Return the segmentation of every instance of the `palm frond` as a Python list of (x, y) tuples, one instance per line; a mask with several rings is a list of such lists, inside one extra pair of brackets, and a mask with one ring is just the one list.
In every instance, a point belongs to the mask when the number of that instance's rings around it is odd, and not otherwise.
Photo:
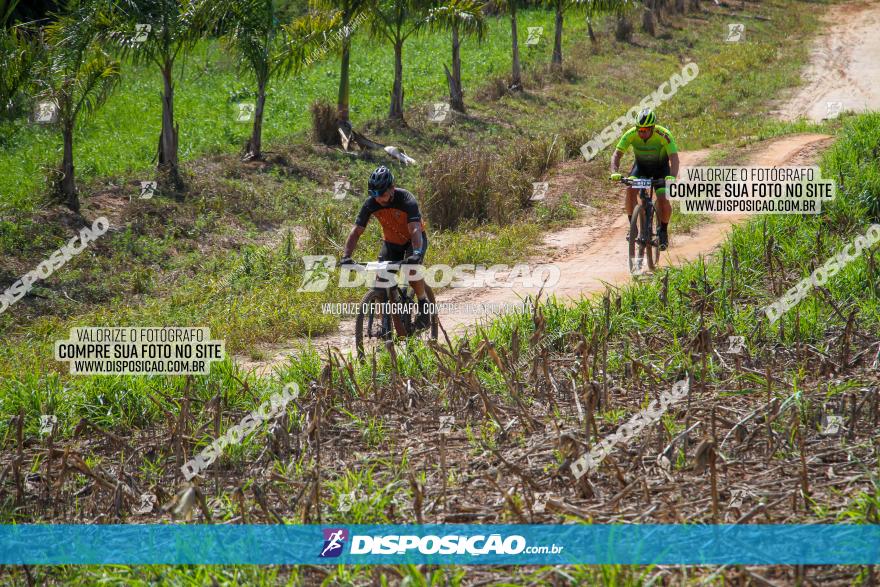
[(350, 22), (355, 15), (374, 7), (375, 0), (309, 0), (309, 4), (310, 12), (327, 13), (340, 12), (344, 23)]
[(121, 79), (119, 63), (102, 52), (96, 52), (84, 64), (75, 80), (74, 89), (76, 100), (73, 106), (73, 116), (83, 113), (88, 117), (104, 104)]
[(466, 35), (474, 35), (482, 40), (488, 29), (487, 22), (482, 11), (484, 3), (478, 0), (448, 0), (441, 5), (431, 9), (428, 18), (428, 24), (433, 30), (446, 29), (457, 26), (460, 33)]
[(55, 101), (59, 107), (59, 116), (63, 124), (72, 126), (81, 112), (87, 115), (94, 113), (106, 100), (120, 79), (119, 63), (111, 58), (102, 47), (100, 41), (100, 30), (96, 23), (94, 5), (81, 5), (71, 12), (60, 16), (44, 28), (44, 37), (49, 47), (49, 55), (40, 73), (41, 97)]
[(429, 2), (425, 0), (379, 0), (373, 7), (371, 12), (370, 29), (374, 36), (384, 38), (392, 42), (402, 41), (423, 28), (429, 25)]
[(277, 67), (285, 74), (296, 73), (309, 64), (312, 55), (328, 42), (328, 36), (334, 31), (338, 31), (342, 25), (342, 15), (338, 12), (323, 13), (311, 12), (283, 26), (285, 37), (285, 44), (279, 48), (278, 54), (273, 60)]
[(0, 112), (9, 107), (15, 97), (32, 79), (44, 52), (38, 36), (35, 32), (16, 27), (8, 30), (0, 28), (0, 62), (3, 66), (0, 70)]
[(621, 14), (630, 12), (640, 4), (634, 0), (576, 0), (576, 6), (585, 10), (589, 16), (593, 17), (602, 14)]
[(20, 1), (21, 0), (0, 0), (0, 27), (5, 28), (10, 22), (12, 15)]
[[(162, 63), (168, 60), (174, 61), (177, 55), (190, 49), (203, 37), (207, 5), (201, 0), (91, 0), (90, 5), (96, 21), (100, 23), (101, 37), (115, 53), (136, 63)], [(137, 25), (150, 25), (149, 32), (144, 40), (139, 40)]]

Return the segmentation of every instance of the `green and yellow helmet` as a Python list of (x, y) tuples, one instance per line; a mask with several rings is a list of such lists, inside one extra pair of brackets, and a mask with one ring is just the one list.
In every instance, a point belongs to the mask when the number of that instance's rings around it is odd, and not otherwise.
[(656, 117), (653, 111), (649, 108), (644, 108), (639, 114), (637, 118), (637, 122), (638, 126), (643, 127), (653, 127), (656, 123)]

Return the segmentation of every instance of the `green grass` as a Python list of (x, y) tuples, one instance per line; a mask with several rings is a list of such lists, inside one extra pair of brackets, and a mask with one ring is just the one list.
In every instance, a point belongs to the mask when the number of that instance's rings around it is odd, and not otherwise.
[[(161, 77), (156, 67), (127, 65), (120, 88), (93, 118), (80, 125), (75, 137), (75, 162), (79, 180), (125, 175), (150, 180), (161, 118)], [(175, 92), (175, 115), (180, 127), (180, 156), (185, 161), (210, 153), (239, 153), (250, 133), (250, 124), (235, 121), (238, 103), (253, 101), (254, 83), (237, 72), (230, 52), (216, 41), (203, 41), (178, 65)], [(51, 128), (30, 125), (22, 119), (0, 126), (0, 210), (30, 210), (40, 201), (36, 194), (43, 189), (44, 166), (60, 163), (60, 136)], [(295, 77), (276, 81), (269, 89), (263, 137), (269, 151), (279, 142), (310, 127), (309, 106), (319, 97), (335, 102), (339, 71), (339, 56), (333, 53)], [(365, 28), (354, 35), (351, 65), (351, 117), (356, 125), (386, 115), (393, 78), (393, 53), (390, 46), (369, 36)], [(412, 38), (404, 47), (404, 77), (405, 107), (421, 109), (426, 101), (444, 100), (447, 95), (442, 62), (451, 62), (450, 34), (439, 32)], [(467, 37), (462, 44), (463, 85), (470, 96), (486, 78), (509, 72), (510, 31), (509, 19), (490, 17), (487, 37), (483, 44)], [(528, 26), (542, 26), (551, 31), (553, 14), (540, 10), (526, 10), (519, 13), (519, 23), (523, 36)], [(539, 61), (549, 61), (550, 48), (546, 42), (523, 53), (526, 65)], [(578, 18), (567, 24), (567, 45), (573, 44), (585, 24)]]
[[(337, 322), (312, 310), (320, 301), (352, 301), (357, 293), (332, 291), (326, 296), (298, 295), (298, 256), (286, 242), (260, 261), (259, 247), (218, 245), (224, 238), (243, 234), (247, 240), (282, 237), (285, 226), (301, 225), (308, 229), (307, 252), (337, 255), (359, 204), (357, 197), (334, 201), (329, 192), (336, 177), (350, 177), (355, 192), (378, 158), (356, 159), (337, 153), (286, 145), (283, 138), (307, 125), (304, 101), (296, 124), (267, 125), (277, 151), (320, 179), (285, 172), (285, 167), (271, 167), (265, 173), (243, 168), (234, 160), (193, 162), (197, 173), (189, 203), (182, 205), (156, 198), (131, 210), (123, 234), (107, 235), (100, 255), (86, 251), (35, 292), (51, 299), (33, 312), (23, 311), (24, 302), (0, 317), (0, 332), (56, 332), (83, 321), (102, 323), (175, 323), (197, 320), (223, 333), (231, 350), (332, 330)], [(714, 16), (707, 21), (688, 20), (703, 31), (671, 29), (672, 39), (638, 38), (650, 47), (611, 44), (606, 25), (597, 26), (601, 41), (595, 53), (578, 37), (581, 20), (569, 18), (565, 59), (575, 64), (576, 81), (533, 87), (527, 94), (490, 101), (469, 101), (474, 118), (446, 127), (420, 123), (406, 130), (375, 126), (379, 139), (404, 146), (420, 160), (430, 159), (432, 151), (444, 144), (470, 144), (501, 152), (525, 139), (564, 147), (563, 156), (580, 157), (577, 147), (630, 106), (642, 90), (649, 91), (682, 67), (679, 46), (689, 47), (690, 58), (701, 65), (701, 74), (658, 110), (662, 120), (674, 129), (683, 148), (694, 148), (758, 132), (770, 124), (762, 114), (770, 92), (797, 83), (796, 69), (806, 56), (804, 44), (782, 42), (769, 24), (758, 21), (746, 44), (733, 48), (711, 34), (725, 19)], [(539, 225), (571, 219), (574, 208), (565, 200), (551, 207), (541, 206), (509, 227), (467, 225), (455, 232), (431, 232), (431, 261), (449, 263), (492, 263), (502, 255), (510, 260), (524, 257), (540, 241)], [(63, 229), (19, 210), (20, 221), (0, 221), (0, 250), (17, 251), (26, 259), (5, 272), (10, 282), (32, 267), (68, 238)], [(207, 57), (207, 43), (188, 62), (178, 88), (182, 129), (188, 125), (186, 99), (226, 101), (224, 86), (233, 75), (218, 53)], [(489, 69), (503, 74), (507, 56), (505, 19), (500, 19), (483, 45), (466, 44), (467, 86), (477, 88)], [(412, 43), (412, 72), (443, 47), (445, 37), (427, 36)], [(416, 167), (399, 169), (399, 184), (409, 187), (420, 197), (429, 192)], [(429, 80), (407, 93), (410, 106), (430, 95), (442, 95), (442, 80)], [(355, 102), (374, 100), (377, 108), (363, 117), (382, 115), (385, 91), (352, 88)], [(806, 36), (816, 25), (809, 15), (797, 10), (792, 17), (791, 37)], [(137, 139), (100, 149), (107, 159), (132, 157)], [(231, 123), (220, 115), (190, 125), (209, 136)], [(94, 121), (106, 116), (113, 127), (143, 126), (143, 118), (120, 120), (109, 106)], [(738, 96), (737, 117), (721, 111), (718, 97), (729, 90)], [(356, 62), (388, 58), (381, 46), (373, 46), (357, 54)], [(126, 102), (150, 103), (124, 89), (110, 101), (123, 109)], [(608, 150), (585, 166), (589, 173), (603, 175)], [(378, 240), (374, 228), (367, 233), (360, 251), (374, 251)], [(24, 143), (5, 163), (28, 161), (30, 152)], [(546, 59), (546, 47), (523, 50), (532, 62)], [(547, 19), (542, 12), (526, 12), (521, 27)], [(192, 96), (187, 90), (189, 80), (206, 86)], [(312, 87), (313, 97), (332, 90), (333, 76), (324, 90)], [(683, 230), (698, 220), (676, 218)], [(148, 126), (139, 131), (146, 140), (155, 133)], [(126, 84), (146, 83), (132, 73)], [(281, 231), (281, 236), (265, 232), (266, 224)], [(194, 157), (200, 150), (186, 145), (185, 151)], [(769, 13), (778, 18), (782, 11), (775, 8)], [(297, 109), (279, 108), (290, 116)], [(193, 105), (193, 117), (203, 112)]]
[[(193, 254), (202, 271), (177, 277), (135, 303), (123, 296), (81, 314), (71, 310), (69, 318), (37, 318), (5, 340), (0, 352), (0, 439), (8, 433), (8, 416), (25, 410), (27, 436), (36, 436), (40, 414), (55, 413), (67, 436), (81, 416), (107, 428), (145, 428), (163, 419), (161, 411), (146, 395), (181, 397), (182, 378), (134, 377), (67, 377), (51, 358), (50, 343), (72, 325), (205, 324), (233, 350), (299, 333), (329, 331), (334, 325), (316, 319), (315, 305), (321, 301), (342, 301), (357, 293), (332, 289), (324, 296), (298, 295), (300, 252), (281, 245), (208, 259)], [(783, 330), (767, 328), (758, 308), (774, 300), (764, 256), (764, 220), (759, 219), (735, 228), (716, 259), (669, 270), (669, 304), (658, 305), (661, 278), (620, 289), (620, 310), (611, 304), (609, 370), (617, 378), (631, 357), (630, 335), (655, 336), (664, 343), (638, 359), (663, 366), (660, 376), (672, 382), (694, 366), (684, 342), (694, 337), (701, 322), (718, 336), (728, 332), (748, 337), (750, 349), (794, 345), (794, 321), (798, 315), (801, 340), (831, 351), (827, 333), (842, 323), (822, 299), (813, 294), (782, 319)], [(739, 139), (744, 135), (771, 136), (797, 128), (767, 122), (760, 107), (771, 93), (795, 83), (796, 68), (785, 64), (803, 61), (805, 49), (796, 42), (775, 43), (771, 26), (759, 22), (748, 38), (760, 47), (730, 49), (685, 30), (696, 56), (709, 63), (692, 88), (696, 95), (678, 95), (661, 114), (676, 128), (685, 149)], [(846, 118), (828, 127), (840, 136), (821, 164), (827, 174), (845, 179), (837, 200), (820, 217), (766, 217), (767, 234), (774, 236), (788, 287), (811, 271), (811, 260), (827, 258), (864, 229), (871, 217), (866, 205), (880, 196), (876, 181), (877, 155), (871, 148), (880, 142), (880, 118), (877, 114)], [(554, 85), (552, 93), (474, 104), (478, 116), (515, 120), (513, 131), (496, 122), (480, 127), (487, 144), (496, 138), (557, 132), (567, 123), (537, 112), (576, 113), (574, 120), (586, 136), (616, 117), (634, 93), (636, 71), (644, 64), (651, 86), (679, 67), (677, 54), (663, 56), (626, 46), (617, 52), (603, 52), (588, 62), (588, 67), (616, 74), (581, 78), (577, 83)], [(65, 568), (35, 570), (67, 584), (123, 581), (127, 584), (175, 583), (262, 584), (298, 580), (297, 569), (221, 567)], [(432, 239), (432, 262), (484, 263), (524, 256), (542, 229), (533, 221), (504, 227), (470, 225), (457, 232), (441, 233)], [(409, 486), (392, 467), (370, 468), (374, 462), (335, 476), (328, 481), (332, 505), (344, 495), (376, 495), (376, 504), (356, 499), (351, 510), (358, 520), (381, 521), (390, 503), (410, 501)], [(827, 285), (840, 308), (859, 308), (860, 325), (876, 332), (880, 323), (880, 296), (877, 278), (865, 256), (850, 264)], [(193, 394), (205, 402), (219, 389), (228, 390), (229, 412), (223, 430), (255, 404), (234, 379), (236, 370), (228, 360), (213, 369), (211, 376), (194, 378)], [(313, 232), (312, 251), (332, 252), (356, 206), (355, 200), (316, 206), (302, 215), (321, 224)], [(544, 307), (548, 332), (574, 328), (591, 333), (605, 318), (601, 302), (594, 300), (568, 306), (553, 302)], [(278, 370), (278, 381), (246, 379), (259, 398), (268, 397), (283, 380), (305, 383), (319, 379), (326, 351), (312, 348)], [(642, 568), (573, 566), (555, 579), (581, 584), (640, 584), (645, 580)], [(509, 349), (515, 335), (525, 350), (533, 327), (530, 316), (516, 314), (495, 322), (484, 332), (500, 348)], [(457, 584), (465, 573), (461, 568), (421, 569), (407, 567), (389, 570), (389, 584), (403, 576), (412, 584)], [(397, 368), (404, 378), (436, 369), (434, 356), (421, 344), (411, 343), (398, 350)], [(115, 234), (112, 246), (122, 243), (158, 262), (169, 243)], [(735, 247), (739, 257), (737, 289), (745, 295), (733, 301), (721, 281), (721, 256), (729, 260)], [(381, 444), (385, 438), (381, 418), (352, 417), (365, 446)], [(488, 389), (503, 396), (507, 387), (500, 371), (486, 359), (475, 373)], [(370, 578), (367, 568), (334, 568), (327, 584), (353, 584)], [(850, 518), (864, 521), (877, 496), (854, 497)], [(390, 381), (391, 358), (384, 352), (377, 356), (376, 385)], [(258, 436), (223, 457), (228, 464), (251, 453), (262, 440)], [(470, 429), (475, 451), (494, 439), (491, 422), (484, 429)], [(552, 585), (552, 569), (539, 569), (515, 580)], [(574, 106), (596, 102), (577, 95), (587, 93), (610, 103), (601, 114)], [(370, 364), (354, 365), (353, 380), (362, 386), (373, 378)], [(812, 31), (813, 17), (797, 10), (792, 17), (795, 30)], [(538, 219), (569, 219), (565, 205), (540, 211)], [(364, 170), (370, 163), (332, 162), (327, 168)], [(708, 309), (695, 308), (691, 296), (703, 293), (709, 285)], [(302, 476), (302, 463), (286, 464), (285, 475)], [(3, 520), (30, 521), (4, 506)], [(760, 377), (744, 383), (748, 391), (762, 387)], [(177, 414), (177, 402), (160, 400), (165, 409)], [(363, 250), (373, 250), (377, 240), (374, 229)], [(564, 336), (553, 345), (554, 352), (567, 350)], [(463, 140), (469, 127), (462, 125), (453, 140)], [(340, 375), (352, 394), (355, 388), (348, 375)], [(823, 234), (823, 249), (816, 250), (816, 232)], [(417, 172), (410, 170), (405, 177), (415, 181)]]

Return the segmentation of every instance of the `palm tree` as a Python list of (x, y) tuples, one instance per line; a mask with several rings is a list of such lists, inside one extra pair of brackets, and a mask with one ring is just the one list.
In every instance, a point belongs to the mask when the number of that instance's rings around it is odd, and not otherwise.
[(341, 57), (340, 78), (337, 103), (337, 121), (346, 125), (349, 121), (349, 106), (350, 84), (349, 78), (350, 62), (351, 37), (360, 23), (364, 18), (362, 14), (372, 5), (373, 0), (312, 0), (312, 8), (322, 11), (328, 18), (332, 17), (341, 27)]
[(642, 31), (652, 36), (656, 36), (656, 23), (655, 4), (654, 0), (643, 0), (642, 21)]
[[(106, 34), (123, 57), (130, 57), (134, 64), (154, 64), (160, 69), (163, 82), (162, 107), (162, 123), (158, 149), (158, 161), (159, 179), (163, 186), (171, 188), (179, 197), (183, 184), (180, 174), (178, 155), (178, 127), (174, 119), (174, 67), (177, 59), (188, 52), (201, 37), (203, 30), (200, 25), (206, 20), (198, 12), (205, 7), (194, 0), (94, 0), (102, 5), (101, 10), (107, 26)], [(149, 30), (137, 28), (148, 24)]]
[(586, 11), (589, 38), (595, 43), (595, 37), (592, 27), (592, 19), (600, 13), (615, 9), (617, 5), (627, 3), (634, 0), (545, 0), (546, 4), (553, 8), (555, 13), (554, 44), (551, 60), (551, 65), (555, 67), (561, 66), (563, 62), (562, 47), (564, 19), (565, 13), (572, 9)]
[(0, 115), (14, 113), (18, 96), (31, 80), (37, 65), (44, 57), (44, 48), (38, 32), (21, 26), (17, 26), (9, 29), (0, 28), (0, 63), (4, 64), (0, 72)]
[(554, 9), (555, 15), (554, 40), (554, 46), (551, 59), (551, 65), (556, 66), (561, 66), (563, 61), (562, 50), (562, 44), (564, 17), (565, 12), (574, 2), (571, 0), (546, 0), (547, 4)]
[(616, 17), (615, 37), (618, 42), (630, 42), (632, 33), (632, 25), (629, 18), (631, 12), (635, 10), (637, 6), (636, 0), (605, 0), (606, 3), (603, 7), (604, 11), (614, 13)]
[(386, 39), (394, 47), (394, 77), (388, 119), (403, 121), (403, 105), (404, 101), (403, 80), (403, 60), (402, 55), (404, 42), (412, 35), (419, 31), (427, 23), (426, 16), (428, 5), (426, 0), (379, 0), (373, 9), (373, 16), (371, 20), (371, 28), (374, 35)]
[[(579, 0), (578, 5), (585, 10), (588, 28), (588, 32), (591, 42), (596, 43), (596, 38), (592, 26), (593, 20), (598, 16), (605, 14), (615, 14), (620, 18), (635, 7), (637, 0)], [(645, 0), (648, 1), (656, 1), (654, 0)]]
[(20, 1), (21, 0), (0, 0), (0, 28), (5, 29), (12, 19), (12, 15)]
[(31, 79), (36, 65), (42, 57), (43, 51), (43, 46), (36, 31), (22, 25), (12, 26), (13, 14), (20, 0), (0, 0), (0, 61), (3, 65), (0, 71), (0, 115), (12, 114), (15, 106), (14, 101), (20, 91)]
[(318, 14), (308, 14), (285, 25), (279, 23), (283, 15), (276, 0), (228, 0), (222, 3), (211, 0), (202, 0), (205, 6), (196, 12), (208, 19), (200, 28), (220, 30), (223, 34), (223, 41), (238, 55), (240, 72), (253, 74), (256, 84), (256, 102), (251, 136), (245, 148), (245, 159), (262, 159), (262, 131), (267, 87), (272, 78), (298, 73), (305, 63), (309, 49), (314, 46), (320, 34), (329, 28), (329, 23)]
[(73, 136), (80, 114), (92, 114), (105, 102), (120, 79), (119, 65), (97, 43), (96, 15), (87, 4), (74, 2), (68, 5), (69, 13), (59, 17), (44, 29), (49, 48), (49, 54), (45, 68), (38, 82), (42, 87), (41, 98), (55, 102), (63, 141), (63, 150), (59, 194), (67, 206), (75, 212), (79, 211), (80, 205), (75, 183), (73, 152)]
[(464, 113), (465, 109), (463, 98), (460, 51), (460, 35), (475, 35), (480, 42), (484, 38), (488, 27), (482, 12), (483, 4), (480, 0), (446, 0), (441, 5), (430, 10), (429, 21), (434, 28), (450, 29), (452, 33), (452, 74), (445, 63), (444, 67), (450, 91), (450, 105), (452, 109)]
[(512, 62), (511, 81), (509, 87), (512, 90), (522, 90), (522, 72), (520, 60), (518, 38), (518, 28), (517, 13), (518, 3), (522, 0), (498, 0), (496, 5), (501, 9), (507, 9), (510, 15), (512, 43)]

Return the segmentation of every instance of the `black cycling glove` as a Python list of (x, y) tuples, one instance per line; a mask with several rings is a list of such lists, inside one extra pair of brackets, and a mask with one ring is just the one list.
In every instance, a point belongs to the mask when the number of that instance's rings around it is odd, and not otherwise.
[(410, 256), (405, 259), (404, 264), (411, 264), (418, 265), (422, 263), (423, 259), (423, 252), (420, 250), (414, 250)]

